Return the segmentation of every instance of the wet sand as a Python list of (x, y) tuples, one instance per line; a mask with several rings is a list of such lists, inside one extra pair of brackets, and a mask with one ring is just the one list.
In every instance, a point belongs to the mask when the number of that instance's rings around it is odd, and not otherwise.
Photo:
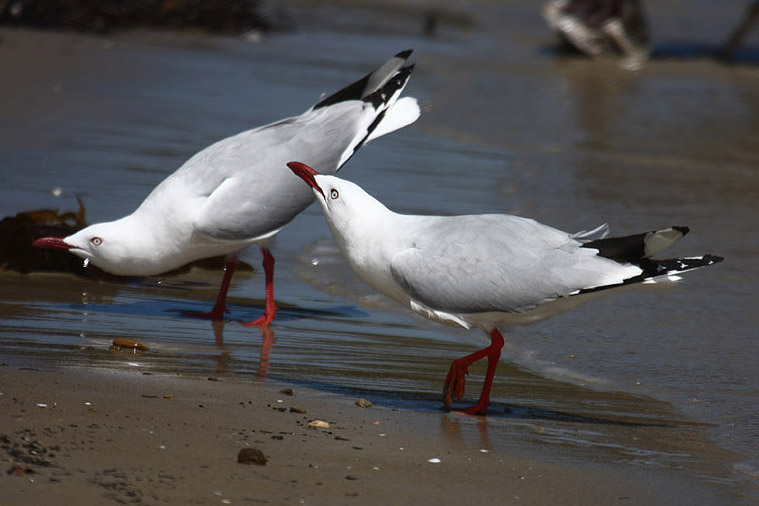
[[(5, 364), (0, 369), (0, 497), (3, 505), (32, 504), (237, 504), (242, 503), (289, 504), (724, 504), (729, 498), (724, 487), (684, 479), (671, 471), (631, 471), (601, 464), (563, 464), (529, 455), (529, 447), (515, 449), (513, 454), (487, 451), (460, 438), (458, 421), (470, 422), (475, 417), (356, 406), (356, 400), (269, 381), (240, 382), (101, 370), (56, 370)], [(237, 463), (238, 452), (244, 448), (259, 448), (267, 458), (265, 465)], [(313, 420), (327, 421), (329, 428), (308, 427)]]

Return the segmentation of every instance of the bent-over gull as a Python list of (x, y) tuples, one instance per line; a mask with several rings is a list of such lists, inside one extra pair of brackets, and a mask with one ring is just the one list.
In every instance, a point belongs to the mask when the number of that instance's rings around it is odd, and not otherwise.
[(416, 99), (409, 97), (399, 98), (414, 68), (406, 63), (412, 50), (399, 53), (370, 74), (333, 94), (321, 99), (305, 113), (223, 139), (197, 153), (156, 187), (132, 214), (112, 222), (93, 224), (66, 238), (46, 237), (33, 242), (36, 247), (66, 249), (107, 272), (127, 276), (160, 275), (196, 260), (226, 254), (224, 275), (215, 306), (210, 312), (195, 315), (220, 320), (227, 311), (225, 303), (231, 277), (237, 264), (237, 252), (251, 244), (258, 244), (262, 253), (266, 287), (266, 300), (264, 315), (247, 325), (269, 325), (277, 312), (273, 294), (274, 259), (267, 245), (268, 241), (313, 201), (313, 193), (283, 167), (292, 158), (306, 159), (330, 173), (336, 173), (356, 151), (367, 142), (414, 122), (420, 113)]
[(343, 254), (356, 274), (370, 286), (414, 311), (439, 322), (483, 329), (492, 338), (489, 346), (453, 362), (444, 383), (443, 402), (448, 408), (453, 398), (462, 400), (469, 364), (487, 357), (487, 371), (480, 397), (476, 404), (460, 411), (467, 414), (486, 414), (494, 375), (504, 342), (498, 326), (533, 320), (539, 312), (548, 317), (552, 305), (582, 299), (581, 295), (640, 282), (675, 281), (679, 273), (720, 262), (723, 258), (713, 255), (663, 260), (650, 258), (688, 233), (687, 227), (677, 226), (657, 231), (623, 237), (605, 238), (609, 228), (605, 224), (593, 230), (570, 234), (522, 217), (503, 214), (444, 216), (402, 215), (390, 210), (355, 184), (334, 176), (322, 175), (303, 163), (291, 162), (287, 165), (312, 188), (330, 228)]

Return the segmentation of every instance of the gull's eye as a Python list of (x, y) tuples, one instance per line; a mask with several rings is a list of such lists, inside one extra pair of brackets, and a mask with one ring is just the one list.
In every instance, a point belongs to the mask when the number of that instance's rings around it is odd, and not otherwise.
[(330, 193), (330, 195), (331, 199), (335, 200), (335, 199), (339, 198), (339, 193), (337, 189), (332, 189)]
[(99, 246), (102, 244), (103, 240), (99, 237), (95, 236), (97, 237), (93, 237), (90, 241), (94, 246)]

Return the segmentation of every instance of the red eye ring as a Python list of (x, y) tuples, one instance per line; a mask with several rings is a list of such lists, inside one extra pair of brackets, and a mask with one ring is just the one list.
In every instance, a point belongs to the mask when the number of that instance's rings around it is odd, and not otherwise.
[(102, 244), (103, 240), (99, 237), (96, 236), (96, 237), (91, 238), (90, 242), (95, 246), (99, 246)]

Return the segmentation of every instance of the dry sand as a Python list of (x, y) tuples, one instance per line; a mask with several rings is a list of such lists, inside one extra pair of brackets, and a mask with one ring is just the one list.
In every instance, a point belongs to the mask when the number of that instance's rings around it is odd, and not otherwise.
[[(456, 430), (464, 415), (358, 407), (353, 399), (264, 380), (241, 382), (120, 371), (38, 368), (21, 363), (3, 364), (0, 371), (0, 502), (3, 506), (27, 504), (330, 504), (718, 504), (722, 491), (714, 485), (688, 480), (672, 471), (623, 469), (618, 465), (556, 463), (523, 455), (507, 455), (485, 450), (462, 439)], [(238, 452), (244, 448), (259, 448), (268, 460), (265, 465), (237, 463)], [(308, 423), (315, 420), (327, 421), (329, 428), (309, 428)]]

